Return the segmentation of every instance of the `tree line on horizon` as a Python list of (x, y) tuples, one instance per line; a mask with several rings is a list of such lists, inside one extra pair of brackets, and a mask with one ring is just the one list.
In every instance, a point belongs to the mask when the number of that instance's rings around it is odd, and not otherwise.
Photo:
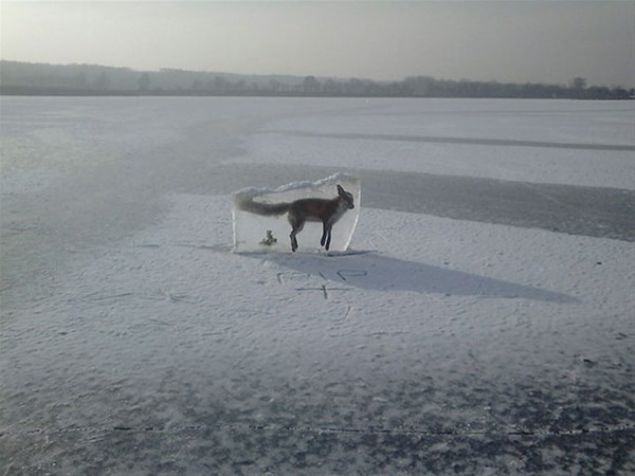
[(446, 80), (425, 76), (408, 77), (400, 81), (380, 81), (365, 79), (318, 78), (314, 76), (247, 75), (185, 71), (176, 69), (163, 69), (151, 72), (136, 71), (131, 69), (89, 65), (55, 65), (0, 61), (0, 95), (85, 95), (89, 96), (110, 95), (255, 96), (361, 97), (447, 97), (470, 98), (561, 98), (584, 99), (635, 99), (635, 90), (621, 87), (589, 86), (584, 78), (575, 77), (566, 85), (535, 83), (503, 83), (494, 81)]

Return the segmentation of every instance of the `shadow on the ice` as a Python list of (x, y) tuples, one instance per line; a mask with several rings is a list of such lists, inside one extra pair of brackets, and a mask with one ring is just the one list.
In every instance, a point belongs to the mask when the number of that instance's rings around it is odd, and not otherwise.
[(266, 254), (264, 258), (295, 271), (320, 278), (342, 287), (355, 287), (364, 289), (388, 291), (412, 291), (424, 293), (437, 293), (449, 295), (463, 295), (502, 298), (523, 298), (550, 302), (573, 303), (579, 300), (564, 294), (493, 278), (416, 262), (403, 260), (371, 252), (353, 252), (353, 254), (329, 255), (312, 255)]

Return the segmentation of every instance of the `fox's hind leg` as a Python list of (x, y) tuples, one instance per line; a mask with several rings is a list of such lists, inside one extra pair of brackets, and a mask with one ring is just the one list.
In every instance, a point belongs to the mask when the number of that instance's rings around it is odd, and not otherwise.
[(296, 236), (303, 228), (304, 226), (304, 222), (300, 222), (299, 224), (292, 224), (292, 231), (290, 235), (292, 251), (295, 252), (298, 247)]
[(289, 213), (288, 218), (292, 228), (291, 235), (290, 233), (291, 245), (292, 251), (295, 252), (298, 247), (296, 236), (302, 230), (304, 226), (305, 221), (294, 214)]

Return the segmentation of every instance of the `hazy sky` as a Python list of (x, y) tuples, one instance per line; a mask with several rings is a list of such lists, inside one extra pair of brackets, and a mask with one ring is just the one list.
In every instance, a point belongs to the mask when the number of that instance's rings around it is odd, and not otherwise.
[(1, 5), (0, 51), (2, 59), (56, 63), (90, 63), (153, 70), (165, 67), (196, 70), (267, 74), (272, 73), (304, 75), (398, 79), (411, 75), (428, 75), (440, 78), (566, 83), (575, 76), (586, 77), (591, 84), (635, 86), (635, 1), (433, 1), (301, 2), (296, 1), (224, 2), (117, 2), (35, 2), (2, 0)]

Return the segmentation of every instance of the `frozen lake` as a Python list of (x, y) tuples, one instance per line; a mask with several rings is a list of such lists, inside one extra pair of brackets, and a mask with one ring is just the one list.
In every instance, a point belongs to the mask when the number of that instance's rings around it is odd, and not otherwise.
[(544, 228), (577, 234), (635, 240), (632, 222), (635, 182), (633, 126), (635, 113), (631, 102), (590, 102), (503, 100), (363, 100), (180, 98), (6, 98), (2, 99), (2, 254), (5, 265), (0, 289), (36, 280), (37, 275), (54, 269), (79, 250), (114, 241), (154, 221), (162, 213), (161, 199), (171, 193), (227, 194), (248, 185), (274, 186), (296, 180), (316, 180), (339, 170), (352, 170), (364, 180), (366, 206), (478, 221)]
[[(8, 474), (126, 473), (363, 474), (460, 471), (486, 473), (633, 471), (634, 380), (633, 376), (635, 224), (635, 105), (631, 102), (512, 100), (449, 100), (202, 98), (4, 98), (0, 99), (1, 190), (0, 267), (2, 395), (0, 413), (0, 460), (7, 461)], [(244, 256), (231, 254), (231, 192), (247, 186), (277, 186), (291, 181), (319, 179), (337, 172), (350, 172), (362, 181), (362, 213), (351, 256), (296, 255)]]

